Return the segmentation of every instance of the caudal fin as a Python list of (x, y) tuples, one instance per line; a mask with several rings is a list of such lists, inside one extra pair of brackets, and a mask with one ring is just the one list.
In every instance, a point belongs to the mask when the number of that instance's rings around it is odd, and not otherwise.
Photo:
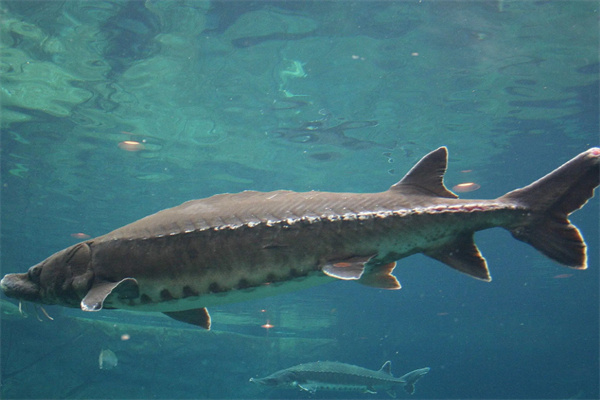
[(427, 367), (412, 371), (406, 374), (399, 378), (400, 379), (405, 381), (404, 388), (405, 391), (410, 394), (413, 394), (415, 390), (415, 383), (431, 370)]
[(515, 238), (531, 245), (539, 251), (559, 263), (572, 268), (581, 269), (587, 269), (587, 252), (586, 245), (580, 232), (568, 219), (569, 215), (583, 206), (594, 194), (594, 189), (600, 184), (600, 148), (591, 148), (571, 160), (542, 178), (523, 188), (512, 191), (499, 198), (499, 200), (509, 202), (525, 208), (532, 211), (525, 224), (509, 229)]

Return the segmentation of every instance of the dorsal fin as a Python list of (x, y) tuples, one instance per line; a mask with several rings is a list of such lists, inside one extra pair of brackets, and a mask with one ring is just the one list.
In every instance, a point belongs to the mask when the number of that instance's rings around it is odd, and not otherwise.
[(440, 147), (425, 156), (397, 183), (390, 188), (391, 191), (400, 191), (405, 194), (415, 194), (449, 198), (456, 198), (459, 197), (446, 188), (443, 182), (443, 178), (447, 167), (447, 147)]
[(382, 366), (379, 371), (391, 375), (391, 361), (386, 361)]

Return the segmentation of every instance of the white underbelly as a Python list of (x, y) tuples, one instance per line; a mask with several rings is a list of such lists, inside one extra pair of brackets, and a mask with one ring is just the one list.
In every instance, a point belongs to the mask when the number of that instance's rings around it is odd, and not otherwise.
[(283, 282), (265, 284), (253, 288), (236, 290), (232, 290), (216, 293), (170, 300), (145, 304), (138, 302), (132, 304), (126, 300), (122, 301), (116, 299), (107, 304), (110, 307), (135, 311), (154, 312), (161, 312), (180, 311), (240, 302), (272, 296), (304, 289), (334, 281), (335, 280), (321, 273), (316, 273), (307, 277), (299, 278)]

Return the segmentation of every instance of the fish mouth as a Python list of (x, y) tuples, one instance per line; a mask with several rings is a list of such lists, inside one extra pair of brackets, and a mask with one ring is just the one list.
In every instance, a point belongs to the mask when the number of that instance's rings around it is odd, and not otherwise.
[(17, 299), (34, 302), (39, 302), (41, 298), (38, 285), (30, 281), (27, 273), (17, 273), (13, 274), (7, 274), (0, 282), (0, 288), (6, 296)]

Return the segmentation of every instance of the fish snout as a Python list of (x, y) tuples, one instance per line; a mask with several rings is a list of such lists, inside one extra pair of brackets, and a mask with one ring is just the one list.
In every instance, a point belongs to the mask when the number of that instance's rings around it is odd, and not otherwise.
[(17, 299), (34, 302), (38, 302), (41, 300), (39, 286), (30, 280), (27, 273), (6, 274), (0, 282), (0, 289), (4, 292), (6, 296)]
[(258, 383), (256, 384), (266, 385), (270, 386), (269, 382), (264, 378), (251, 378), (250, 377), (249, 382)]

